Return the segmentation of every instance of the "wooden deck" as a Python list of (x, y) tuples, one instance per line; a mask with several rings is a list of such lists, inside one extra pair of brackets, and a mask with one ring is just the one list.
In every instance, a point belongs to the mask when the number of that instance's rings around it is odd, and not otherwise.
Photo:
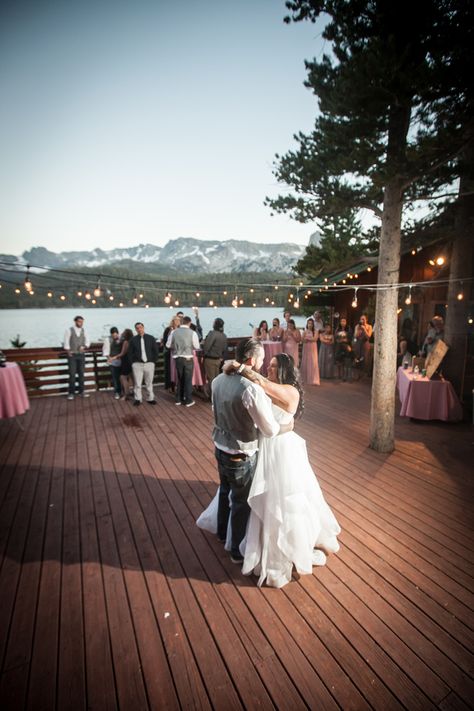
[(22, 431), (15, 420), (0, 422), (0, 541), (2, 566), (0, 572), (0, 709), (132, 709), (198, 708), (392, 710), (467, 709), (473, 707), (473, 466), (472, 432), (469, 425), (397, 421), (397, 450), (388, 456), (366, 449), (370, 385), (365, 381), (351, 384), (327, 383), (308, 392), (305, 414), (296, 429), (307, 440), (309, 454), (325, 494), (342, 527), (341, 552), (322, 567), (281, 589), (258, 589), (253, 578), (243, 577), (216, 539), (196, 528), (194, 521), (215, 493), (217, 476), (210, 439), (211, 415), (209, 404), (200, 399), (192, 409), (176, 408), (171, 397), (159, 388), (156, 408), (115, 401), (106, 391), (72, 403), (56, 397), (34, 399)]

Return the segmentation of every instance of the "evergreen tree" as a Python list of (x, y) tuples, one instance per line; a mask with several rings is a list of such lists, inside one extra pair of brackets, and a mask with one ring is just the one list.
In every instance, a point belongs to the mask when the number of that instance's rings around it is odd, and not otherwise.
[(297, 134), (298, 149), (276, 159), (275, 174), (278, 180), (293, 187), (296, 194), (266, 201), (277, 212), (289, 212), (295, 219), (312, 220), (353, 208), (368, 208), (381, 219), (378, 279), (384, 286), (377, 294), (370, 445), (380, 451), (392, 451), (394, 444), (395, 381), (395, 361), (397, 330), (397, 289), (390, 286), (398, 283), (402, 216), (403, 207), (452, 184), (459, 171), (458, 156), (465, 146), (466, 138), (459, 118), (466, 110), (465, 87), (470, 81), (466, 70), (456, 77), (448, 61), (456, 44), (456, 58), (470, 52), (462, 27), (467, 21), (472, 28), (472, 4), (462, 0), (420, 0), (416, 4), (403, 0), (396, 3), (385, 0), (295, 0), (286, 4), (292, 15), (286, 21), (316, 20), (323, 12), (328, 19), (322, 36), (331, 43), (332, 54), (307, 63), (308, 78), (306, 83), (318, 97), (320, 114), (310, 135)]
[(364, 235), (360, 222), (357, 218), (354, 210), (346, 210), (344, 214), (330, 216), (320, 220), (321, 232), (321, 238), (318, 245), (311, 244), (307, 246), (305, 253), (293, 268), (296, 273), (311, 279), (317, 278), (323, 272), (333, 271), (342, 267), (358, 258), (367, 254), (377, 245), (377, 240), (371, 239), (369, 235)]

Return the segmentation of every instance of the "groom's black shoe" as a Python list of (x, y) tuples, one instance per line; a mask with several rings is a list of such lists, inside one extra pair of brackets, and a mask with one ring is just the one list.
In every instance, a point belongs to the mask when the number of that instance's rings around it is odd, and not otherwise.
[(238, 554), (231, 554), (230, 557), (231, 562), (235, 564), (242, 564), (244, 559), (244, 558), (240, 553)]

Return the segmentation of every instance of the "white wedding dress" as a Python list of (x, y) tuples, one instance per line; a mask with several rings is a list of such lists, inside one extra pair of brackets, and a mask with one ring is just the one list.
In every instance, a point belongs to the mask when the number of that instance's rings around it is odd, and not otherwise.
[[(339, 548), (337, 537), (341, 529), (326, 501), (308, 459), (305, 441), (293, 431), (270, 439), (260, 435), (257, 465), (248, 500), (251, 510), (246, 537), (240, 546), (244, 558), (242, 572), (247, 575), (253, 573), (259, 576), (258, 585), (266, 584), (273, 587), (281, 587), (291, 580), (293, 565), (300, 574), (311, 574), (313, 565), (323, 565), (327, 559), (324, 553), (338, 552)], [(218, 493), (197, 521), (197, 526), (215, 533), (217, 529)], [(272, 404), (273, 413), (279, 424), (285, 424), (291, 421), (293, 415)], [(230, 541), (228, 530), (227, 548)]]

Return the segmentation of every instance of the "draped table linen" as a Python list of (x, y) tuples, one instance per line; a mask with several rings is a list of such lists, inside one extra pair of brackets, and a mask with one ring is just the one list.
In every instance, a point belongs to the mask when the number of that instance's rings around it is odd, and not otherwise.
[(411, 371), (399, 367), (397, 373), (397, 386), (401, 403), (400, 415), (416, 419), (429, 420), (458, 421), (462, 419), (463, 413), (461, 404), (450, 382), (443, 380), (431, 380), (420, 375), (415, 379)]
[(9, 363), (0, 368), (0, 418), (9, 418), (24, 414), (29, 408), (29, 400), (21, 370), (17, 363)]

